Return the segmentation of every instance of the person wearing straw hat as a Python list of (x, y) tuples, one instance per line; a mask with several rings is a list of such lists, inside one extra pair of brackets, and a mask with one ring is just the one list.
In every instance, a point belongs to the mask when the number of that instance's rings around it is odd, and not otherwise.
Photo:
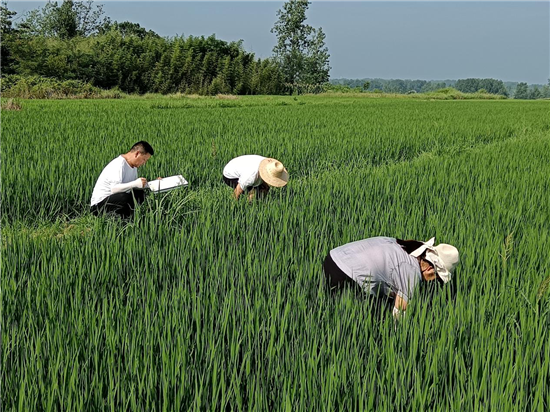
[(226, 184), (234, 189), (234, 196), (237, 200), (243, 192), (249, 192), (248, 199), (252, 200), (256, 192), (263, 196), (269, 191), (270, 187), (282, 187), (286, 185), (288, 181), (288, 173), (281, 162), (275, 159), (256, 155), (243, 155), (233, 159), (226, 164), (223, 170), (223, 179)]
[(423, 281), (428, 282), (437, 280), (441, 283), (446, 283), (450, 281), (455, 268), (459, 261), (459, 253), (455, 246), (447, 244), (440, 244), (434, 247), (435, 237), (426, 242), (411, 240), (404, 240), (388, 237), (374, 237), (349, 243), (331, 250), (326, 257), (323, 264), (324, 273), (331, 288), (339, 288), (347, 284), (356, 285), (373, 296), (381, 294), (394, 299), (393, 316), (397, 319), (403, 316), (417, 286)]

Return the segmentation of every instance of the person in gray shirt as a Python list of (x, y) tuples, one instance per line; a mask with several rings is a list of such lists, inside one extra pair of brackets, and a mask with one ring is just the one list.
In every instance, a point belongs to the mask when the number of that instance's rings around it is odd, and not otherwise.
[(346, 284), (356, 284), (363, 290), (373, 295), (383, 294), (395, 300), (393, 314), (396, 319), (403, 316), (409, 302), (412, 298), (416, 288), (421, 281), (432, 281), (436, 279), (446, 284), (450, 279), (454, 270), (459, 261), (459, 252), (454, 246), (446, 244), (434, 245), (435, 237), (426, 242), (411, 240), (402, 240), (390, 237), (374, 237), (349, 243), (331, 250), (325, 259), (323, 265), (324, 272), (331, 287), (340, 287)]

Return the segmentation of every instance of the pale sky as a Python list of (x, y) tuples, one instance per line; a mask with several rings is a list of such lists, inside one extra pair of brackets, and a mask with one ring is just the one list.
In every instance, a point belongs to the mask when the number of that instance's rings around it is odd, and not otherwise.
[[(307, 13), (307, 24), (323, 28), (330, 54), (331, 78), (392, 78), (433, 80), (456, 79), (473, 77), (546, 84), (550, 76), (550, 1), (519, 2), (429, 1), (425, 2), (369, 1), (335, 2), (313, 0)], [(167, 2), (135, 1), (100, 1), (96, 4), (104, 4), (104, 11), (112, 20), (136, 22), (162, 36), (189, 35), (195, 36), (216, 34), (217, 38), (227, 41), (242, 40), (244, 48), (261, 58), (270, 57), (277, 38), (270, 32), (277, 18), (276, 13), (283, 5), (283, 1), (220, 1), (171, 1)], [(47, 3), (10, 0), (7, 7), (19, 13), (39, 7)]]

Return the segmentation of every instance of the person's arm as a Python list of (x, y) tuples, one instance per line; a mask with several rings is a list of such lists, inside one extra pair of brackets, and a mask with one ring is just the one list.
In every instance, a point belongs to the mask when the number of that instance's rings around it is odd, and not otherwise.
[(394, 286), (397, 291), (393, 313), (395, 320), (405, 316), (406, 310), (409, 302), (413, 296), (415, 290), (421, 278), (420, 268), (416, 260), (414, 262), (406, 261), (399, 262), (396, 267), (398, 269), (393, 273), (396, 275), (394, 278), (395, 285)]
[(249, 201), (253, 199), (254, 195), (254, 190), (253, 186), (257, 178), (258, 174), (258, 170), (251, 170), (249, 168), (241, 171), (237, 186), (234, 192), (234, 196), (237, 200), (240, 195), (248, 189), (252, 188), (248, 196)]
[(396, 320), (400, 319), (400, 318), (404, 317), (408, 302), (400, 296), (398, 294), (395, 299), (395, 302), (393, 311), (393, 315)]
[(235, 199), (238, 199), (239, 197), (244, 191), (238, 183), (234, 191), (234, 195)]
[(144, 178), (140, 178), (128, 183), (121, 183), (114, 185), (111, 189), (111, 193), (113, 194), (127, 191), (133, 188), (142, 188), (146, 186), (147, 182), (148, 181)]

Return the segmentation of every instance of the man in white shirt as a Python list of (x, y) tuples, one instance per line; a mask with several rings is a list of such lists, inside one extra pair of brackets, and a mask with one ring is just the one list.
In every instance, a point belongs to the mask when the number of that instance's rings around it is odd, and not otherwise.
[(154, 153), (154, 151), (150, 144), (145, 141), (140, 141), (133, 145), (130, 151), (117, 157), (113, 160), (104, 168), (97, 181), (92, 194), (91, 203), (91, 210), (93, 214), (97, 215), (102, 212), (113, 212), (125, 218), (132, 216), (135, 206), (135, 202), (142, 203), (145, 197), (145, 193), (143, 189), (147, 183), (147, 179), (137, 177), (137, 169), (145, 164)]
[(252, 200), (257, 190), (260, 195), (265, 195), (271, 187), (282, 187), (286, 185), (289, 177), (287, 171), (281, 162), (275, 159), (256, 155), (244, 155), (233, 159), (226, 165), (223, 171), (223, 179), (225, 183), (234, 189), (234, 196), (237, 200), (243, 192), (249, 191), (249, 200)]

